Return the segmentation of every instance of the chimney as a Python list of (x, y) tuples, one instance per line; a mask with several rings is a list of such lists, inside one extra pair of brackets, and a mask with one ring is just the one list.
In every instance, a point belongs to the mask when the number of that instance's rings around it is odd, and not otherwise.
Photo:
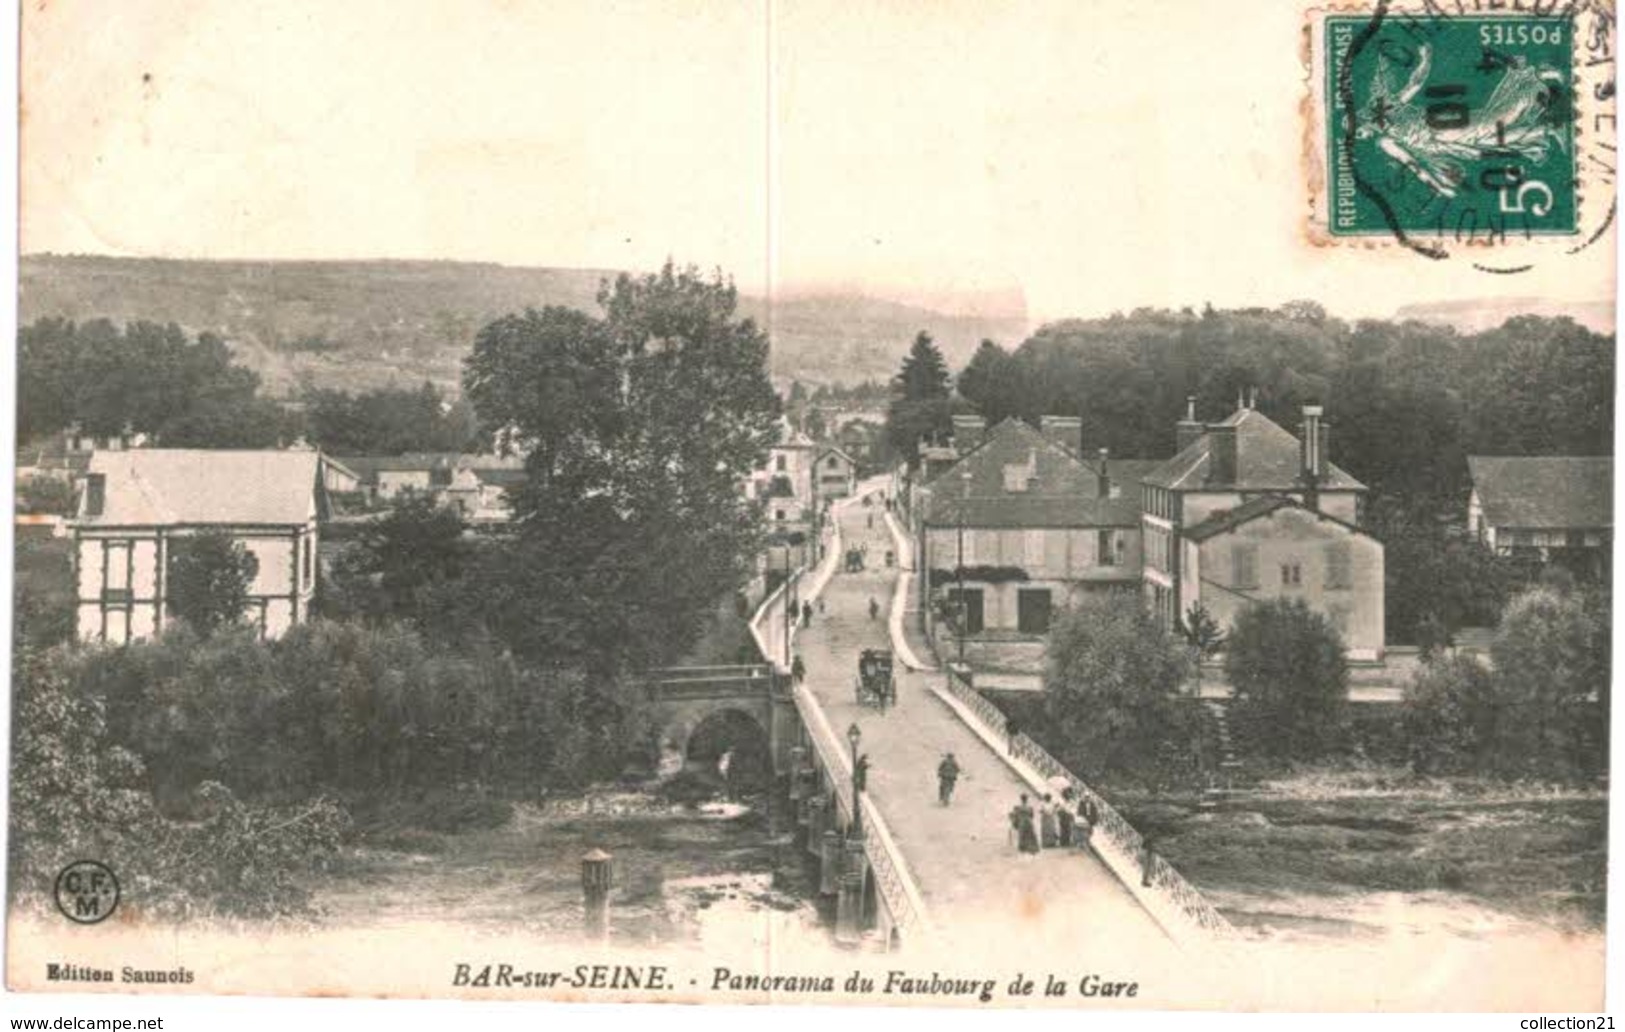
[(85, 478), (85, 499), (83, 515), (89, 517), (101, 516), (105, 510), (105, 473), (88, 473)]
[(1109, 457), (1109, 448), (1102, 447), (1098, 451), (1097, 494), (1100, 499), (1109, 499), (1111, 484), (1108, 467)]
[(1082, 419), (1076, 416), (1042, 415), (1040, 430), (1046, 439), (1062, 448), (1072, 455), (1077, 456), (1081, 455)]
[(957, 454), (964, 455), (981, 443), (986, 434), (986, 422), (983, 416), (973, 414), (954, 414), (952, 418), (953, 446)]
[(1236, 429), (1233, 424), (1221, 423), (1207, 427), (1207, 433), (1210, 443), (1210, 463), (1208, 481), (1213, 484), (1228, 485), (1235, 484), (1237, 477), (1237, 452)]
[(1319, 510), (1319, 486), (1325, 479), (1328, 467), (1327, 452), (1328, 427), (1322, 419), (1323, 409), (1317, 405), (1305, 405), (1302, 410), (1303, 416), (1300, 445), (1301, 477), (1305, 485), (1305, 505), (1311, 509)]
[(1196, 418), (1196, 396), (1187, 396), (1187, 410), (1184, 418), (1176, 423), (1176, 454), (1180, 453), (1203, 436), (1205, 428)]

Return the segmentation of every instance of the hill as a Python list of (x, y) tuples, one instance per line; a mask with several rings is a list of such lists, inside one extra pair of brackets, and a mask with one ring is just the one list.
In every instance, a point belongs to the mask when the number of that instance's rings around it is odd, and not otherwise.
[[(44, 316), (176, 322), (193, 332), (211, 330), (226, 338), (240, 362), (258, 371), (272, 395), (292, 395), (302, 379), (348, 389), (431, 381), (455, 391), (462, 361), (478, 328), (491, 318), (529, 306), (557, 304), (595, 312), (598, 284), (615, 270), (516, 267), (487, 263), (427, 261), (217, 261), (30, 255), (20, 261), (20, 318), (25, 322)], [(984, 335), (1012, 345), (1027, 333), (1026, 320), (953, 315), (891, 301), (848, 294), (800, 294), (775, 299), (771, 313), (762, 297), (741, 296), (741, 311), (772, 329), (774, 378), (819, 383), (850, 383), (891, 376), (914, 334), (924, 328), (936, 336), (952, 366), (963, 365)]]

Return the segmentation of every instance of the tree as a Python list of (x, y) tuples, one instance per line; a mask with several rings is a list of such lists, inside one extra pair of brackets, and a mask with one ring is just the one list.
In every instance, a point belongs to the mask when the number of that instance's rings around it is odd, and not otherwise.
[(1225, 632), (1199, 599), (1191, 604), (1178, 627), (1193, 654), (1196, 689), (1199, 695), (1201, 688), (1201, 662), (1216, 655), (1222, 650), (1225, 639)]
[(1074, 771), (1087, 779), (1100, 777), (1160, 782), (1171, 774), (1187, 770), (1197, 737), (1195, 714), (1177, 697), (1190, 673), (1190, 656), (1145, 611), (1136, 592), (1090, 594), (1061, 614), (1052, 628), (1043, 702), (1047, 740), (1055, 744)]
[(659, 273), (636, 279), (623, 275), (599, 291), (603, 318), (557, 307), (502, 317), (481, 329), (464, 369), (465, 390), (485, 429), (526, 456), (527, 484), (514, 494), (516, 537), (506, 548), (507, 565), (487, 594), (503, 601), (499, 624), (515, 652), (554, 664), (580, 663), (607, 679), (624, 667), (657, 663), (688, 649), (709, 613), (742, 582), (761, 535), (758, 513), (742, 499), (737, 484), (763, 460), (776, 435), (780, 406), (767, 375), (768, 340), (751, 320), (736, 318), (737, 294), (732, 284), (667, 264)]
[(248, 589), (258, 572), (258, 562), (254, 555), (224, 531), (210, 531), (184, 538), (172, 538), (167, 574), (168, 602), (173, 615), (189, 624), (204, 636), (242, 619), (248, 603)]
[(1491, 660), (1507, 709), (1506, 718), (1512, 731), (1504, 745), (1530, 770), (1569, 775), (1595, 771), (1606, 759), (1607, 700), (1609, 693), (1609, 608), (1598, 595), (1562, 594), (1543, 586), (1521, 593), (1508, 604), (1491, 647)]
[(356, 540), (347, 545), (334, 563), (334, 599), (324, 602), (324, 611), (334, 614), (350, 611), (381, 617), (416, 618), (421, 628), (428, 629), (423, 619), (424, 593), (435, 586), (463, 577), (473, 547), (465, 538), (465, 525), (458, 511), (427, 497), (411, 497), (362, 527)]
[(1499, 748), (1502, 703), (1496, 681), (1484, 666), (1473, 657), (1437, 655), (1425, 661), (1404, 693), (1402, 720), (1413, 770), (1420, 774), (1478, 771), (1495, 765), (1504, 754)]
[(1011, 417), (1028, 417), (1027, 402), (1029, 393), (1022, 379), (1022, 368), (1011, 354), (990, 340), (983, 340), (965, 369), (958, 375), (957, 386), (959, 395), (972, 404), (991, 426)]
[(911, 467), (918, 463), (918, 444), (923, 437), (944, 435), (951, 427), (950, 375), (945, 360), (929, 334), (922, 330), (917, 335), (912, 346), (892, 384), (892, 397), (888, 411), (887, 436), (895, 451), (906, 458)]
[(1328, 752), (1339, 741), (1347, 691), (1347, 666), (1341, 637), (1323, 616), (1299, 599), (1274, 599), (1246, 607), (1232, 623), (1224, 666), (1234, 693), (1236, 713), (1257, 730), (1258, 745), (1267, 752), (1289, 759), (1314, 759)]

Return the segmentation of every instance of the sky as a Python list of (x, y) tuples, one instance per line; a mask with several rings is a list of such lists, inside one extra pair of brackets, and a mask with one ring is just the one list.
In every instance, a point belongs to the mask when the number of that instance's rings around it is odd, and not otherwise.
[(1310, 297), (1339, 315), (1388, 315), (1401, 305), (1514, 295), (1564, 304), (1612, 298), (1615, 267), (1611, 244), (1506, 278), (1388, 248), (1316, 247), (1305, 240), (1302, 8), (1278, 1), (1105, 3), (938, 0), (723, 2), (523, 2), (519, 0), (278, 0), (274, 5), (214, 0), (103, 0), (26, 6), (23, 23), (22, 251), (213, 258), (440, 258), (528, 265), (647, 269), (669, 258), (728, 271), (749, 292), (845, 289), (961, 310), (1050, 318), (1153, 306), (1273, 304)]

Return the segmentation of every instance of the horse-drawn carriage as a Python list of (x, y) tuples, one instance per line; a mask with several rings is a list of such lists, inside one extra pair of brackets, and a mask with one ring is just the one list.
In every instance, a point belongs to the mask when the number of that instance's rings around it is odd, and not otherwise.
[(895, 704), (896, 696), (895, 681), (893, 675), (893, 655), (888, 649), (864, 649), (859, 657), (857, 677), (855, 681), (856, 701), (861, 706), (875, 706), (883, 712), (889, 706)]

